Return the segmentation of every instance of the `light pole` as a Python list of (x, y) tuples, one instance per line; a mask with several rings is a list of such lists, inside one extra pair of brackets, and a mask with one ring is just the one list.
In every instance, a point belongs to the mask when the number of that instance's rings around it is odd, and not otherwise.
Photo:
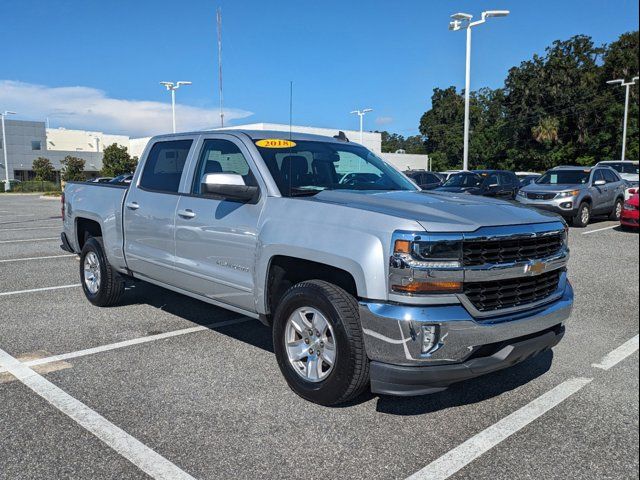
[(622, 162), (625, 160), (626, 152), (627, 125), (628, 119), (628, 113), (630, 93), (630, 86), (635, 85), (639, 77), (635, 75), (630, 82), (627, 82), (623, 79), (619, 79), (607, 81), (607, 83), (612, 85), (617, 84), (626, 88), (625, 97), (625, 104), (623, 124), (622, 149), (621, 158)]
[(466, 28), (466, 62), (465, 85), (465, 103), (464, 126), (463, 166), (463, 170), (468, 170), (468, 153), (469, 135), (470, 85), (471, 51), (471, 31), (472, 27), (485, 23), (488, 17), (503, 17), (511, 13), (507, 10), (491, 10), (482, 12), (481, 19), (474, 22), (471, 21), (473, 16), (466, 13), (457, 13), (451, 16), (452, 20), (449, 25), (449, 29), (453, 31), (457, 31), (463, 28)]
[(5, 117), (8, 115), (15, 115), (17, 112), (7, 111), (2, 112), (4, 113), (0, 113), (2, 128), (2, 143), (4, 159), (5, 173), (5, 181), (4, 188), (5, 192), (10, 190), (9, 172), (8, 163), (8, 159), (7, 150), (8, 144), (6, 135), (5, 124)]
[(373, 109), (367, 108), (368, 109), (359, 110), (355, 110), (349, 113), (353, 114), (357, 114), (359, 116), (360, 132), (360, 144), (364, 143), (363, 142), (363, 119), (365, 114), (373, 111)]
[(176, 133), (176, 126), (175, 103), (175, 91), (181, 87), (179, 86), (184, 86), (193, 84), (189, 81), (179, 81), (177, 82), (160, 82), (160, 84), (165, 86), (167, 90), (171, 92), (172, 112), (172, 121), (173, 133)]

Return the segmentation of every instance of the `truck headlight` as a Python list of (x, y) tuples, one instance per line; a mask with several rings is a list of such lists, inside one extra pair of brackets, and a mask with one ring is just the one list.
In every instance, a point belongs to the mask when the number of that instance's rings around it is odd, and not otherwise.
[[(418, 235), (411, 239), (401, 238), (395, 239), (393, 243), (393, 253), (390, 264), (390, 290), (395, 293), (410, 295), (454, 293), (460, 292), (462, 288), (462, 239), (427, 240)], [(438, 271), (444, 271), (458, 270), (461, 272), (460, 281), (451, 281), (449, 273), (446, 280), (438, 278)]]
[(520, 190), (517, 192), (517, 196), (523, 198), (527, 198), (527, 193), (525, 191), (521, 190)]

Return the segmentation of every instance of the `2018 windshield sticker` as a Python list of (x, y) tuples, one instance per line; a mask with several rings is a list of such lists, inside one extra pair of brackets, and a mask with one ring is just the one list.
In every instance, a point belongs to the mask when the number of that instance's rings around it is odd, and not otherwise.
[(289, 140), (279, 139), (264, 139), (256, 142), (255, 143), (258, 147), (267, 148), (282, 149), (287, 148), (291, 148), (296, 146), (295, 142)]

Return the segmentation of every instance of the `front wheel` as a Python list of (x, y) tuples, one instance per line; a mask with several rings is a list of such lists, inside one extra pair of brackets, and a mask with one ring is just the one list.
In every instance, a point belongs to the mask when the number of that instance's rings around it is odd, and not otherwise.
[(578, 211), (575, 217), (573, 217), (572, 222), (575, 227), (584, 228), (589, 224), (591, 216), (591, 208), (589, 204), (584, 202), (579, 205)]
[(312, 280), (302, 282), (290, 288), (281, 299), (274, 316), (273, 335), (274, 349), (280, 369), (291, 389), (300, 396), (312, 402), (328, 406), (346, 402), (358, 396), (369, 383), (369, 362), (365, 352), (363, 335), (359, 320), (358, 305), (355, 298), (342, 289), (325, 281)]
[(106, 258), (101, 237), (92, 237), (87, 239), (82, 249), (80, 257), (80, 277), (83, 290), (87, 299), (94, 305), (102, 307), (111, 306), (118, 303), (124, 292), (125, 282), (121, 275), (112, 268)]

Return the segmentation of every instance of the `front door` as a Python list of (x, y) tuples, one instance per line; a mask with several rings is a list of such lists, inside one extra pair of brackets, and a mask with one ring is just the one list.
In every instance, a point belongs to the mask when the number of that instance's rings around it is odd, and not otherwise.
[(178, 191), (185, 164), (193, 141), (192, 139), (155, 142), (149, 153), (142, 172), (135, 185), (132, 183), (128, 192), (124, 209), (124, 248), (128, 267), (134, 272), (164, 283), (172, 284), (172, 274), (175, 257), (174, 226), (175, 214), (179, 199)]
[[(252, 202), (240, 202), (201, 194), (201, 180), (206, 173), (233, 173), (241, 175), (247, 185), (259, 185), (252, 171), (254, 167), (244, 146), (234, 137), (221, 134), (203, 140), (195, 168), (190, 194), (181, 196), (178, 202), (176, 220), (176, 271), (181, 275), (183, 288), (220, 302), (255, 312), (254, 293), (254, 265), (258, 239), (257, 228), (259, 217), (264, 201), (264, 197)], [(263, 196), (266, 189), (262, 188)]]

